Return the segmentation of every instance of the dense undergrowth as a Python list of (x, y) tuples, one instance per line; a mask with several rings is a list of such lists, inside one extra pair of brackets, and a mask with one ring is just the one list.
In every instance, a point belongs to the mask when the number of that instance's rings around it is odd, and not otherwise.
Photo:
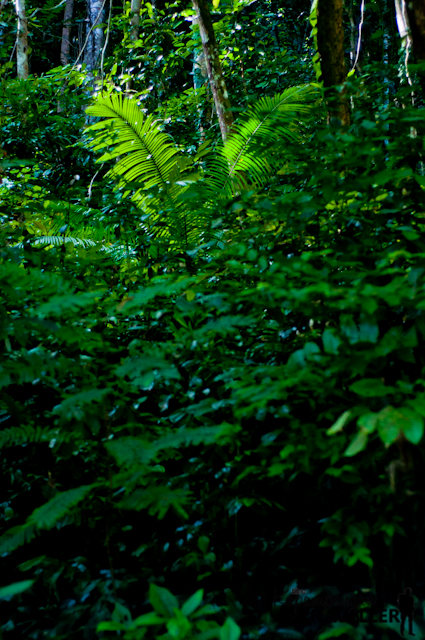
[[(184, 205), (201, 214), (211, 232), (201, 244), (172, 252), (164, 239), (146, 232), (146, 219), (118, 192), (98, 182), (86, 203), (87, 175), (63, 188), (53, 180), (55, 159), (22, 168), (9, 166), (1, 194), (1, 398), (2, 500), (0, 550), (3, 585), (18, 585), (2, 592), (1, 613), (3, 638), (200, 638), (316, 637), (395, 638), (397, 623), (382, 619), (382, 611), (393, 608), (401, 588), (412, 585), (420, 603), (425, 596), (423, 440), (425, 409), (424, 339), (425, 319), (424, 109), (408, 105), (409, 92), (388, 101), (379, 84), (356, 84), (351, 125), (346, 130), (325, 123), (321, 106), (302, 126), (300, 138), (260, 149), (274, 158), (284, 145), (286, 154), (280, 168), (262, 188), (242, 189), (222, 200), (206, 204), (203, 172), (185, 186)], [(88, 220), (97, 219), (104, 240), (67, 241), (64, 227), (53, 244), (34, 243), (52, 228), (52, 203), (66, 195), (71, 207), (83, 207)], [(357, 597), (378, 619), (361, 618), (358, 608), (341, 605), (341, 597)], [(304, 607), (294, 605), (293, 588), (303, 589)], [(67, 157), (81, 169), (85, 156)], [(422, 630), (424, 621), (419, 613), (414, 621)], [(336, 598), (323, 607), (323, 596)]]

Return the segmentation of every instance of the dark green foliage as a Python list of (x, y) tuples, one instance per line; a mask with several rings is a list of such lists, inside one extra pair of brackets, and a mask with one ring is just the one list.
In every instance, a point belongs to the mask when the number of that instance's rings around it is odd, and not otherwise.
[[(307, 146), (299, 146), (292, 171), (268, 193), (243, 192), (231, 200), (226, 211), (216, 210), (214, 228), (224, 231), (233, 215), (233, 240), (222, 247), (217, 241), (198, 251), (195, 273), (186, 275), (184, 267), (126, 291), (122, 282), (114, 292), (99, 282), (92, 291), (76, 290), (73, 276), (92, 260), (79, 246), (56, 276), (40, 273), (23, 254), (4, 252), (3, 393), (5, 436), (19, 448), (23, 437), (40, 449), (49, 432), (52, 439), (44, 467), (35, 473), (37, 487), (51, 469), (59, 491), (25, 507), (8, 479), (4, 495), (15, 515), (6, 521), (1, 543), (17, 550), (5, 558), (9, 583), (19, 582), (10, 559), (21, 564), (46, 551), (43, 536), (54, 534), (63, 551), (42, 565), (83, 556), (85, 581), (62, 577), (57, 598), (85, 599), (72, 636), (108, 617), (108, 603), (129, 607), (132, 619), (146, 612), (126, 588), (136, 579), (144, 592), (151, 581), (161, 581), (177, 594), (187, 598), (198, 578), (210, 602), (223, 606), (243, 630), (257, 629), (260, 616), (271, 631), (285, 624), (309, 634), (306, 618), (297, 619), (276, 604), (296, 582), (313, 599), (332, 587), (346, 596), (361, 588), (373, 588), (385, 604), (403, 581), (399, 559), (388, 573), (391, 550), (398, 549), (400, 534), (421, 545), (424, 377), (420, 341), (423, 334), (423, 179), (418, 146), (423, 125), (415, 111), (416, 137), (411, 138), (411, 111), (392, 108), (372, 119), (359, 119), (348, 132), (318, 128)], [(413, 463), (406, 472), (395, 470), (395, 490), (385, 469), (399, 457), (392, 444), (401, 429), (406, 434)], [(107, 521), (115, 575), (99, 579), (98, 573), (109, 565), (104, 528), (95, 551), (93, 533)], [(43, 428), (47, 435), (21, 435), (18, 424)], [(41, 628), (54, 628), (49, 618), (58, 607), (52, 599)], [(16, 464), (8, 457), (7, 474), (17, 474)], [(33, 590), (18, 597), (30, 604)], [(56, 523), (60, 530), (39, 531)], [(23, 449), (26, 467), (33, 464)], [(412, 569), (409, 581), (420, 580)], [(113, 579), (119, 600), (111, 593)]]
[[(0, 543), (0, 636), (4, 639), (91, 640), (97, 638), (208, 640), (351, 637), (393, 638), (398, 630), (397, 622), (360, 621), (359, 604), (377, 615), (396, 604), (396, 596), (406, 585), (413, 588), (417, 606), (425, 600), (423, 573), (425, 366), (422, 345), (425, 334), (425, 180), (423, 160), (424, 112), (417, 87), (412, 107), (411, 89), (397, 64), (397, 41), (389, 42), (391, 11), (373, 4), (365, 17), (362, 75), (350, 77), (352, 124), (346, 131), (325, 124), (320, 95), (308, 83), (313, 75), (308, 3), (298, 2), (279, 7), (268, 1), (237, 6), (221, 1), (213, 14), (237, 123), (225, 147), (216, 142), (207, 89), (195, 93), (191, 76), (193, 48), (185, 5), (143, 5), (139, 43), (128, 39), (128, 15), (114, 7), (111, 41), (116, 51), (104, 60), (108, 79), (117, 85), (90, 106), (90, 116), (104, 119), (83, 134), (86, 74), (74, 70), (60, 94), (68, 70), (54, 69), (47, 78), (3, 82), (4, 183), (0, 187), (0, 436), (1, 464)], [(139, 100), (125, 101), (116, 89), (125, 83), (128, 65)], [(48, 43), (60, 14), (55, 11), (44, 24)], [(322, 598), (359, 598), (351, 608)], [(415, 634), (420, 637), (424, 619), (415, 614)], [(89, 146), (105, 154), (96, 166)], [(200, 146), (200, 122), (204, 126), (205, 144)]]

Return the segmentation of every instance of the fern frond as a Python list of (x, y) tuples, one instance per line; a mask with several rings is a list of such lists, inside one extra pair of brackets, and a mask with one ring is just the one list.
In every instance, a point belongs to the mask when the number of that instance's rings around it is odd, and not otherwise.
[(59, 246), (65, 243), (71, 243), (75, 246), (81, 246), (85, 247), (92, 246), (96, 246), (97, 243), (90, 239), (79, 238), (67, 236), (41, 236), (35, 238), (32, 244), (37, 245), (52, 245)]
[(71, 433), (57, 430), (37, 428), (26, 426), (24, 427), (13, 427), (0, 431), (0, 449), (7, 447), (17, 446), (31, 442), (44, 442), (53, 440), (60, 441), (69, 441), (72, 437)]
[(98, 210), (70, 203), (59, 201), (50, 200), (43, 203), (43, 213), (47, 215), (52, 221), (49, 231), (49, 235), (58, 235), (64, 232), (60, 230), (66, 225), (66, 231), (72, 230), (75, 236), (81, 239), (85, 238), (89, 238), (94, 241), (102, 241), (107, 233), (105, 227), (97, 222), (93, 223), (95, 216), (102, 213)]
[(145, 213), (146, 231), (154, 237), (172, 240), (178, 249), (185, 248), (199, 233), (199, 227), (194, 233), (190, 231), (196, 222), (187, 218), (185, 208), (175, 201), (183, 189), (178, 183), (179, 179), (192, 163), (191, 159), (182, 156), (169, 135), (159, 130), (159, 121), (152, 115), (145, 117), (135, 101), (124, 98), (121, 93), (97, 98), (96, 104), (86, 109), (88, 115), (107, 118), (85, 129), (95, 136), (89, 143), (94, 151), (109, 148), (97, 161), (101, 162), (118, 158), (117, 164), (108, 172), (109, 176), (119, 178), (118, 187), (139, 187), (132, 197), (137, 207)]
[(121, 94), (112, 94), (107, 96), (98, 97), (96, 103), (86, 109), (87, 114), (107, 119), (87, 127), (85, 131), (96, 132), (93, 140), (88, 143), (94, 151), (102, 150), (108, 147), (114, 147), (99, 158), (97, 162), (103, 162), (122, 156), (108, 174), (113, 177), (120, 177), (119, 187), (131, 182), (138, 181), (143, 183), (145, 189), (157, 185), (167, 189), (170, 175), (180, 154), (177, 148), (173, 146), (171, 137), (159, 130), (158, 122), (152, 114), (146, 118), (134, 100), (125, 99)]
[[(14, 527), (10, 529), (0, 537), (0, 556), (4, 553), (9, 553), (23, 544), (32, 540), (36, 535), (39, 529), (49, 529), (65, 517), (70, 516), (71, 509), (81, 501), (94, 487), (99, 486), (100, 482), (95, 484), (83, 486), (63, 492), (59, 493), (52, 499), (40, 507), (34, 510), (27, 520), (25, 524)], [(72, 516), (68, 518), (68, 523), (73, 523), (76, 519)]]
[(27, 522), (25, 524), (13, 527), (4, 533), (0, 538), (0, 556), (5, 553), (9, 553), (18, 547), (32, 540), (37, 535), (37, 528), (36, 524)]
[(55, 497), (40, 507), (34, 510), (28, 519), (27, 523), (35, 526), (40, 529), (50, 529), (60, 520), (94, 488), (98, 483), (90, 485), (86, 485), (63, 492), (58, 493)]
[(139, 438), (129, 437), (124, 437), (114, 441), (107, 442), (105, 446), (110, 454), (114, 457), (119, 466), (125, 466), (130, 468), (134, 466), (147, 464), (155, 455), (156, 451), (152, 444)]
[(128, 510), (140, 510), (148, 507), (149, 516), (157, 514), (158, 519), (163, 519), (170, 507), (173, 507), (175, 511), (188, 520), (188, 515), (182, 506), (192, 502), (191, 491), (184, 489), (177, 489), (173, 490), (166, 486), (159, 486), (157, 487), (149, 487), (149, 489), (137, 489), (130, 495), (117, 504), (117, 508)]
[(316, 93), (316, 89), (311, 84), (296, 87), (292, 87), (273, 97), (264, 97), (251, 106), (239, 122), (235, 123), (228, 138), (214, 159), (210, 160), (207, 165), (210, 176), (205, 186), (218, 196), (231, 196), (235, 187), (240, 188), (247, 176), (253, 184), (258, 186), (264, 183), (270, 174), (273, 158), (268, 154), (259, 152), (259, 146), (264, 143), (270, 144), (282, 139), (296, 139), (299, 126), (299, 116), (305, 116), (311, 108), (311, 102)]
[(37, 214), (42, 214), (42, 220), (41, 221), (46, 235), (52, 236), (67, 233), (72, 237), (83, 239), (89, 239), (95, 242), (110, 241), (111, 229), (100, 223), (98, 217), (101, 217), (101, 211), (75, 204), (58, 200), (47, 200), (33, 208), (33, 212), (30, 218), (27, 217), (27, 222), (31, 223), (34, 217), (35, 223), (40, 222)]

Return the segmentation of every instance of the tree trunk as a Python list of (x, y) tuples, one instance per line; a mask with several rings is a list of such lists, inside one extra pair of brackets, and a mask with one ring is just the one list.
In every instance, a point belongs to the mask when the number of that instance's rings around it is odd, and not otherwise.
[(418, 62), (425, 61), (425, 0), (408, 0), (405, 4), (409, 22), (413, 48), (413, 52), (417, 61)]
[[(66, 0), (64, 15), (64, 24), (62, 32), (61, 50), (60, 57), (61, 64), (64, 66), (69, 64), (70, 39), (71, 27), (71, 22), (73, 14), (74, 0)], [(58, 100), (57, 107), (57, 113), (61, 113), (63, 109), (60, 100)], [(61, 89), (60, 93), (63, 94), (68, 83), (65, 81)]]
[(343, 0), (319, 0), (317, 11), (317, 43), (321, 61), (321, 69), (329, 120), (337, 117), (343, 125), (348, 125), (350, 121), (349, 105), (344, 91), (339, 94), (333, 87), (344, 84), (346, 77), (346, 69), (344, 57), (343, 4)]
[(220, 63), (219, 54), (210, 13), (207, 0), (192, 0), (192, 2), (196, 15), (201, 37), (210, 86), (211, 88), (219, 122), (220, 129), (223, 141), (227, 138), (230, 129), (233, 123), (233, 117), (228, 94)]
[[(88, 35), (88, 39), (85, 51), (84, 61), (89, 72), (93, 72), (99, 62), (104, 40), (104, 34), (103, 30), (95, 27), (105, 21), (105, 12), (102, 0), (87, 0), (87, 27), (86, 38)], [(93, 28), (89, 35), (89, 30), (93, 27)]]
[(61, 49), (60, 58), (61, 64), (64, 66), (69, 64), (70, 40), (71, 26), (71, 22), (73, 14), (74, 0), (66, 0), (64, 15), (64, 23), (62, 33)]
[[(131, 0), (131, 16), (130, 23), (131, 27), (130, 30), (130, 37), (131, 41), (136, 42), (139, 38), (139, 26), (140, 20), (141, 0)], [(126, 83), (126, 91), (130, 91), (132, 88), (132, 81), (130, 78)]]
[(26, 15), (25, 0), (15, 0), (17, 19), (17, 39), (16, 43), (17, 53), (17, 77), (23, 79), (27, 79), (29, 74), (28, 51), (28, 23)]
[[(411, 0), (406, 2), (406, 0), (396, 0), (396, 11), (398, 2), (402, 1), (409, 34), (409, 38), (411, 47), (417, 63), (425, 62), (425, 0)], [(421, 70), (418, 74), (423, 96), (425, 96), (425, 70)], [(408, 55), (406, 55), (406, 62), (408, 59)]]

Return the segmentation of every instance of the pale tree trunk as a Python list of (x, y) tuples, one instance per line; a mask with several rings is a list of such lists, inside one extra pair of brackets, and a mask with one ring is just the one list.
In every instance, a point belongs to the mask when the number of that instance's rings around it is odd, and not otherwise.
[(408, 0), (405, 4), (410, 26), (413, 48), (413, 52), (418, 62), (425, 61), (425, 0)]
[(226, 140), (233, 122), (233, 117), (228, 94), (220, 63), (219, 54), (212, 22), (207, 0), (192, 0), (192, 2), (196, 15), (203, 47), (207, 72), (217, 114), (221, 133), (223, 141)]
[[(96, 28), (95, 26), (105, 22), (105, 17), (104, 2), (101, 0), (87, 0), (87, 25), (86, 38), (88, 35), (88, 39), (85, 51), (84, 61), (89, 72), (93, 72), (98, 64), (99, 62), (104, 40), (104, 34), (103, 29)], [(92, 27), (93, 28), (89, 34), (89, 32)]]
[[(409, 0), (406, 2), (402, 0), (408, 20), (408, 28), (410, 28), (410, 34), (412, 50), (417, 62), (420, 63), (425, 61), (425, 0)], [(419, 77), (423, 95), (425, 96), (425, 71), (419, 71)]]
[(16, 42), (17, 56), (17, 77), (23, 79), (27, 79), (29, 74), (28, 51), (28, 23), (26, 15), (25, 0), (15, 0), (17, 19), (17, 38)]
[[(205, 57), (203, 50), (195, 49), (194, 51), (193, 76), (193, 80), (195, 92), (207, 82), (208, 78), (208, 74), (205, 62)], [(199, 122), (200, 141), (202, 145), (205, 141), (205, 133), (202, 124), (202, 111), (199, 102), (197, 102), (197, 107)], [(212, 110), (207, 110), (210, 112), (206, 117), (212, 119)], [(207, 103), (209, 99), (208, 94), (205, 97), (205, 102)]]
[(71, 21), (73, 16), (74, 0), (67, 0), (66, 2), (64, 14), (64, 23), (62, 33), (61, 49), (60, 58), (61, 64), (64, 66), (69, 64), (70, 41), (71, 25)]
[(410, 23), (405, 0), (395, 0), (396, 20), (397, 26), (401, 40), (402, 46), (405, 52), (404, 65), (407, 79), (410, 85), (412, 85), (412, 81), (409, 74), (408, 64), (410, 52), (413, 44), (412, 39)]
[(319, 0), (317, 10), (317, 42), (320, 59), (323, 85), (325, 89), (325, 94), (329, 121), (333, 118), (339, 119), (343, 125), (348, 125), (350, 121), (349, 105), (344, 90), (341, 94), (330, 88), (341, 85), (346, 81), (346, 67), (344, 57), (343, 4), (343, 0)]
[[(140, 20), (141, 0), (131, 0), (131, 13), (130, 26), (131, 24), (130, 33), (130, 37), (131, 41), (136, 42), (139, 38), (139, 26)], [(132, 87), (132, 81), (130, 78), (126, 83), (126, 91), (131, 91)]]

